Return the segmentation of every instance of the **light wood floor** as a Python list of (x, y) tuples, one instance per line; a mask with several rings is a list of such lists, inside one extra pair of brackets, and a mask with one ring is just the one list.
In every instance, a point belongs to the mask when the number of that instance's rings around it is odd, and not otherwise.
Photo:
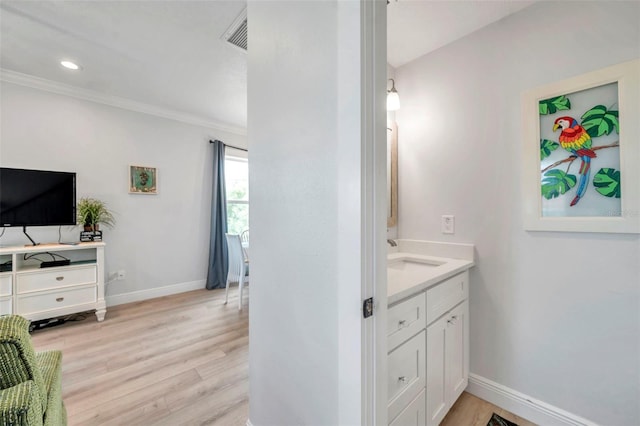
[[(236, 292), (232, 290), (228, 306), (223, 304), (224, 290), (199, 290), (186, 293), (109, 308), (105, 322), (98, 323), (92, 313), (84, 320), (36, 331), (32, 334), (35, 350), (59, 349), (63, 351), (63, 398), (68, 411), (69, 426), (78, 425), (197, 425), (244, 426), (248, 417), (248, 297), (244, 299), (243, 312), (237, 310)], [(440, 426), (485, 426), (494, 411), (521, 426), (534, 425), (465, 392)]]
[(208, 424), (245, 426), (248, 415), (248, 298), (244, 298), (245, 310), (238, 312), (236, 291), (230, 291), (229, 305), (224, 305), (224, 290), (200, 290), (171, 296), (109, 308), (104, 322), (98, 323), (93, 314), (83, 321), (71, 323), (33, 332), (33, 340), (36, 350), (59, 349), (63, 351), (63, 399), (67, 409), (69, 425), (201, 425)]
[(536, 426), (535, 424), (513, 414), (475, 396), (464, 391), (461, 396), (453, 406), (440, 425), (441, 426), (486, 426), (491, 417), (494, 412), (505, 419), (515, 423), (519, 426)]

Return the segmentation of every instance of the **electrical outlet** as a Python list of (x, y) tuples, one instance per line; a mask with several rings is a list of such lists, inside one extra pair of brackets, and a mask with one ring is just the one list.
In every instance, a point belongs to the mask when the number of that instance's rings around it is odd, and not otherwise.
[(125, 270), (118, 270), (117, 273), (117, 280), (124, 280), (125, 278)]
[(441, 220), (441, 232), (444, 234), (454, 234), (455, 232), (455, 217), (452, 215), (442, 215)]

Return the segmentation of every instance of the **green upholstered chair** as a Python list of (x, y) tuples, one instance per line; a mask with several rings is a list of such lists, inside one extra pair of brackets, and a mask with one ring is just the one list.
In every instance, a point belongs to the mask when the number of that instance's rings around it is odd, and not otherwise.
[(61, 365), (62, 355), (60, 351), (34, 352), (29, 331), (29, 321), (22, 317), (16, 315), (0, 316), (0, 425), (33, 426), (31, 425), (65, 426), (67, 421), (65, 408), (62, 401), (61, 380)]

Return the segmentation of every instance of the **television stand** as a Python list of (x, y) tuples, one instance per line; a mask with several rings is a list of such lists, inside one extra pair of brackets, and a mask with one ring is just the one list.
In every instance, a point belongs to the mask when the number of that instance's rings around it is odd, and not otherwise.
[[(48, 244), (24, 247), (20, 246), (0, 248), (0, 264), (11, 265), (0, 272), (0, 315), (9, 314), (20, 315), (32, 321), (44, 320), (86, 311), (94, 311), (98, 321), (103, 321), (106, 313), (104, 255), (105, 242), (89, 242), (76, 245)], [(64, 265), (59, 263), (50, 267), (41, 268), (41, 263), (48, 262), (37, 259), (39, 254), (41, 259), (48, 252), (63, 255), (70, 260), (70, 264)]]

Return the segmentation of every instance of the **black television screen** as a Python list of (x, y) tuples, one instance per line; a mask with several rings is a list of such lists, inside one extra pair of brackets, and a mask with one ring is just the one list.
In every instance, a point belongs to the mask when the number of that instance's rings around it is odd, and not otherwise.
[(50, 171), (4, 168), (0, 168), (0, 226), (6, 227), (13, 226), (35, 226), (76, 225), (76, 173)]

